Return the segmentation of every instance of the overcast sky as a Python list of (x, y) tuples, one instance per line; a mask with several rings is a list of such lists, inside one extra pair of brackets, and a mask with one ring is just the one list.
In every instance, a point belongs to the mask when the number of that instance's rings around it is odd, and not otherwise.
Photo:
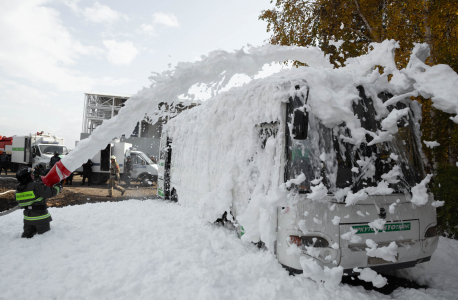
[(181, 61), (194, 61), (213, 50), (220, 49), (231, 51), (247, 45), (263, 45), (269, 36), (265, 22), (258, 20), (261, 11), (272, 6), (269, 0), (136, 0), (124, 1), (61, 0), (50, 1), (42, 0), (0, 0), (0, 136), (24, 135), (42, 130), (65, 138), (68, 147), (73, 148), (82, 128), (84, 92), (108, 92), (134, 94), (144, 86), (149, 86), (148, 78), (151, 72), (161, 72)]

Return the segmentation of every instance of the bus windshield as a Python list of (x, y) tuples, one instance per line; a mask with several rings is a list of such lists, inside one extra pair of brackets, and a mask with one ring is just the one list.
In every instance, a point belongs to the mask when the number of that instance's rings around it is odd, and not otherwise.
[[(408, 116), (401, 119), (398, 123), (399, 132), (393, 135), (393, 139), (388, 142), (379, 143), (371, 146), (363, 143), (360, 147), (346, 143), (339, 137), (340, 135), (350, 137), (349, 131), (343, 126), (339, 126), (339, 130), (333, 135), (334, 146), (337, 162), (337, 174), (335, 187), (340, 188), (349, 187), (356, 191), (366, 187), (376, 186), (382, 181), (387, 179), (386, 174), (397, 171), (399, 175), (392, 179), (387, 181), (390, 187), (396, 192), (407, 192), (425, 177), (420, 151), (419, 140), (415, 132), (414, 115), (410, 112)], [(364, 91), (360, 87), (360, 92), (361, 100), (353, 106), (354, 111), (361, 120), (361, 124), (367, 131), (376, 132), (381, 130), (380, 121), (376, 120), (375, 111), (373, 107), (372, 100), (364, 96)], [(394, 108), (399, 110), (407, 107), (411, 102), (405, 103), (399, 102), (393, 107), (387, 107), (390, 111)], [(384, 102), (392, 96), (382, 93), (379, 96)], [(370, 135), (366, 135), (367, 144), (373, 139)]]
[[(300, 184), (293, 187), (300, 193), (310, 193), (311, 180), (322, 178), (322, 182), (331, 193), (343, 188), (348, 188), (355, 192), (367, 187), (374, 187), (385, 180), (387, 185), (398, 193), (404, 193), (408, 191), (425, 177), (419, 149), (419, 142), (416, 134), (413, 113), (398, 122), (399, 132), (393, 135), (393, 139), (388, 142), (379, 143), (371, 146), (366, 146), (372, 139), (371, 135), (366, 135), (366, 143), (356, 146), (343, 140), (342, 136), (351, 138), (350, 132), (344, 123), (331, 129), (322, 125), (318, 119), (311, 114), (309, 115), (308, 136), (306, 140), (295, 140), (289, 129), (291, 125), (286, 127), (286, 158), (285, 181), (297, 178), (302, 172), (307, 179)], [(372, 133), (381, 130), (380, 120), (376, 120), (376, 116), (371, 99), (366, 97), (361, 86), (360, 91), (360, 101), (353, 106), (354, 112), (361, 120), (361, 126)], [(297, 106), (298, 100), (288, 102), (287, 117), (287, 123), (292, 124), (293, 106)], [(393, 107), (388, 107), (389, 110), (406, 108), (409, 104), (399, 102)], [(387, 94), (380, 94), (379, 98), (385, 101), (392, 97)], [(387, 173), (398, 173), (398, 176), (387, 179)]]

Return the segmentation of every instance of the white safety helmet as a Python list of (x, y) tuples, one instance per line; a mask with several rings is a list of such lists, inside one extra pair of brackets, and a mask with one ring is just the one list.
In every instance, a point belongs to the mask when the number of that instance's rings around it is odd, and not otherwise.
[(111, 159), (116, 161), (116, 156), (113, 155), (112, 154)]

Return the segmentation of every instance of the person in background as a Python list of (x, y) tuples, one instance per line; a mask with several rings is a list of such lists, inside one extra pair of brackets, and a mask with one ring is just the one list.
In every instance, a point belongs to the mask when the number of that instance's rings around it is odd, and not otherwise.
[(50, 223), (52, 219), (47, 209), (47, 198), (52, 198), (59, 194), (63, 187), (60, 183), (57, 184), (52, 187), (49, 187), (41, 183), (34, 182), (33, 169), (29, 168), (23, 168), (17, 172), (16, 177), (19, 183), (15, 193), (15, 198), (21, 208), (24, 209), (24, 223), (23, 232), (21, 236), (23, 238), (31, 238), (36, 234), (42, 234), (50, 230)]
[(39, 183), (43, 182), (41, 180), (41, 176), (45, 176), (46, 175), (45, 168), (42, 164), (35, 166), (34, 170), (33, 168), (33, 173), (34, 181)]
[(82, 185), (86, 185), (85, 184), (86, 177), (88, 180), (88, 186), (90, 186), (91, 185), (92, 171), (93, 162), (89, 159), (88, 160), (84, 165), (83, 163), (83, 176)]
[(61, 156), (60, 158), (58, 151), (54, 152), (54, 156), (52, 158), (51, 156), (50, 163), (50, 169), (52, 169), (55, 164), (59, 161), (61, 160)]
[(127, 187), (131, 186), (130, 185), (131, 179), (131, 174), (133, 170), (133, 164), (129, 155), (126, 159), (125, 168), (125, 182)]
[(5, 174), (8, 175), (7, 173), (7, 169), (9, 164), (9, 157), (5, 154), (7, 153), (3, 152), (2, 153), (0, 156), (0, 176), (3, 169), (5, 170)]
[(74, 173), (72, 172), (65, 180), (65, 184), (69, 185), (73, 185), (72, 184)]
[(116, 162), (116, 158), (113, 154), (111, 157), (110, 172), (110, 176), (108, 185), (108, 189), (109, 195), (108, 193), (107, 197), (112, 197), (113, 193), (113, 188), (117, 189), (117, 190), (121, 191), (121, 196), (125, 193), (125, 189), (120, 186), (117, 185), (117, 181), (119, 181), (120, 177), (120, 169), (118, 163)]

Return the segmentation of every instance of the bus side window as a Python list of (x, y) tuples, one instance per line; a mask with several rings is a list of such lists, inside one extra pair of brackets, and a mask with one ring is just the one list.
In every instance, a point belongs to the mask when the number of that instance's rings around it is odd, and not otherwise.
[(276, 137), (278, 130), (278, 122), (274, 122), (276, 123), (263, 123), (257, 126), (260, 129), (258, 129), (261, 145), (261, 149), (265, 149), (266, 143), (269, 137), (274, 136), (272, 137)]

